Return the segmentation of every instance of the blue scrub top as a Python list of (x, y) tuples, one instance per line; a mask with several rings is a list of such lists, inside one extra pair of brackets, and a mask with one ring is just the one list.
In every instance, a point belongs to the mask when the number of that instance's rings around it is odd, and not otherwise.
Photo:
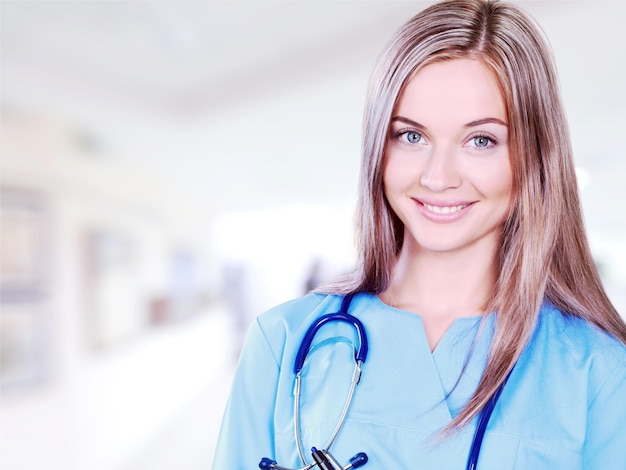
[[(362, 468), (369, 470), (421, 468), (443, 470), (464, 470), (477, 420), (443, 441), (437, 432), (453, 419), (472, 395), (483, 372), (494, 325), (494, 316), (461, 318), (454, 322), (432, 353), (429, 347), (420, 315), (385, 305), (377, 296), (361, 292), (354, 297), (349, 312), (363, 322), (369, 339), (369, 354), (344, 427), (330, 450), (343, 466), (357, 452), (366, 452), (370, 461)], [(490, 419), (478, 462), (478, 470), (580, 469), (626, 470), (626, 346), (580, 319), (565, 315), (550, 305), (543, 305), (535, 332), (518, 362)], [(213, 470), (255, 469), (262, 457), (270, 457), (284, 467), (302, 467), (294, 442), (293, 417), (294, 359), (306, 330), (321, 315), (340, 310), (341, 296), (314, 294), (277, 306), (259, 317), (251, 326), (239, 362), (215, 454)], [(336, 322), (324, 326), (315, 338), (303, 369), (301, 411), (303, 448), (324, 447), (337, 422), (348, 391), (354, 365), (355, 331), (350, 325)]]

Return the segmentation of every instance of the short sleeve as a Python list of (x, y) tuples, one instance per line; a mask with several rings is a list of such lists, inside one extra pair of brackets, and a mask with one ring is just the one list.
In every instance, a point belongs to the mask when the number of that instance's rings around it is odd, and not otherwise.
[(626, 470), (626, 361), (622, 358), (606, 382), (600, 389), (590, 405), (587, 420), (587, 432), (583, 450), (583, 469)]
[(265, 456), (272, 455), (274, 449), (273, 434), (274, 436), (273, 423), (279, 367), (268, 342), (257, 320), (251, 324), (240, 357), (221, 427), (213, 463), (213, 470), (244, 470), (258, 468), (259, 461)]

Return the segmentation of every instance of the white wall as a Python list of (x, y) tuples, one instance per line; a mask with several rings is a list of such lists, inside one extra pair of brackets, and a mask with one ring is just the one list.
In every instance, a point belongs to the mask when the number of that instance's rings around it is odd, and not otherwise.
[[(190, 402), (202, 394), (207, 401), (212, 399), (206, 392), (223, 377), (227, 377), (235, 350), (232, 341), (232, 325), (226, 309), (216, 299), (188, 318), (167, 325), (149, 326), (143, 312), (151, 297), (166, 291), (169, 286), (167, 263), (170, 251), (181, 246), (192, 250), (204, 259), (211, 260), (213, 254), (206, 238), (206, 214), (177, 197), (167, 184), (126, 165), (119, 166), (113, 156), (94, 157), (76, 147), (72, 125), (34, 114), (5, 115), (2, 124), (2, 187), (34, 191), (44, 196), (47, 222), (43, 227), (46, 244), (45, 285), (42, 300), (32, 303), (45, 327), (45, 335), (37, 346), (42, 349), (42, 374), (35, 381), (15, 382), (3, 387), (0, 420), (1, 459), (3, 468), (24, 470), (40, 468), (110, 470), (124, 467), (144, 447)], [(89, 288), (85, 273), (84, 233), (92, 227), (112, 228), (124, 232), (136, 242), (136, 268), (129, 280), (136, 295), (136, 311), (128, 312), (137, 318), (135, 328), (106, 349), (93, 348), (88, 333), (89, 308), (84, 295)], [(208, 292), (216, 294), (208, 274), (201, 281)], [(16, 303), (3, 299), (2, 308), (8, 310)], [(208, 436), (212, 431), (214, 424), (207, 421), (205, 428)]]
[[(45, 466), (57, 469), (132, 470), (155, 467), (154, 453), (194, 462), (197, 468), (208, 468), (234, 357), (246, 323), (271, 305), (302, 295), (309, 267), (316, 258), (324, 262), (322, 275), (330, 277), (349, 269), (353, 258), (351, 227), (354, 198), (340, 200), (327, 196), (328, 184), (341, 184), (354, 191), (358, 166), (360, 111), (366, 81), (359, 74), (320, 84), (304, 83), (306, 90), (265, 97), (202, 124), (203, 133), (194, 135), (209, 161), (199, 165), (198, 178), (216, 164), (227, 177), (222, 185), (240, 185), (241, 200), (229, 202), (250, 209), (226, 212), (227, 201), (189, 201), (175, 185), (158, 174), (131, 166), (112, 151), (93, 155), (74, 140), (81, 125), (29, 110), (5, 114), (2, 124), (2, 185), (38, 191), (45, 195), (49, 211), (48, 295), (44, 311), (50, 327), (42, 347), (47, 348), (47, 375), (40, 384), (3, 390), (0, 424), (3, 464), (10, 469), (29, 470)], [(168, 284), (167, 255), (173, 246), (191, 247), (207, 261), (206, 287), (215, 298), (202, 314), (175, 324), (143, 329), (140, 321), (135, 334), (104, 350), (90, 348), (86, 322), (83, 235), (88, 227), (108, 227), (130, 234), (138, 246), (137, 265), (132, 281), (141, 307)], [(247, 306), (246, 317), (237, 319), (220, 296), (222, 265), (241, 262), (247, 272), (242, 292)], [(218, 400), (209, 421), (205, 411), (202, 423), (178, 422), (191, 406)], [(289, 185), (289, 172), (308, 171), (313, 191)], [(168, 440), (155, 450), (150, 444), (163, 441), (171, 426), (181, 426), (179, 436), (192, 427), (200, 435)], [(255, 193), (272, 194), (283, 203), (275, 206), (256, 204)], [(258, 160), (243, 168), (238, 155), (247, 151), (258, 153)], [(331, 152), (336, 155), (333, 166), (319, 167), (318, 156)], [(294, 155), (292, 165), (277, 162), (286, 154)], [(328, 117), (329, 108), (336, 108), (332, 121)]]

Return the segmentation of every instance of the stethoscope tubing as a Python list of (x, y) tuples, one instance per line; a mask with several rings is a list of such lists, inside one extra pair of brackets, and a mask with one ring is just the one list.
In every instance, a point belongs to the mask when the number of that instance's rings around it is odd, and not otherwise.
[(368, 342), (364, 327), (361, 321), (348, 313), (348, 309), (354, 295), (346, 295), (342, 301), (340, 311), (321, 316), (310, 326), (305, 335), (298, 350), (294, 364), (295, 381), (294, 392), (294, 434), (298, 453), (306, 469), (308, 465), (303, 446), (300, 419), (300, 401), (302, 382), (302, 369), (314, 338), (320, 328), (331, 322), (344, 322), (352, 325), (356, 331), (359, 345), (355, 353), (355, 365), (349, 391), (337, 423), (322, 452), (329, 451), (346, 420), (347, 414), (353, 399), (356, 387), (359, 383), (362, 371), (362, 366), (367, 357), (368, 349)]
[[(320, 328), (329, 323), (337, 321), (348, 323), (354, 326), (359, 341), (359, 345), (355, 353), (355, 366), (349, 391), (339, 419), (325, 447), (320, 451), (313, 448), (314, 453), (321, 453), (327, 458), (327, 462), (337, 470), (345, 470), (353, 468), (352, 461), (360, 463), (354, 463), (354, 468), (359, 467), (367, 462), (367, 455), (361, 452), (351, 459), (351, 463), (343, 468), (328, 452), (344, 424), (357, 386), (360, 381), (363, 365), (368, 355), (368, 341), (364, 326), (359, 319), (348, 313), (348, 309), (352, 299), (353, 293), (344, 297), (339, 311), (321, 316), (309, 327), (299, 347), (294, 364), (295, 383), (294, 388), (294, 434), (298, 453), (304, 466), (296, 470), (308, 470), (322, 464), (315, 462), (307, 463), (302, 441), (300, 413), (300, 398), (302, 386), (302, 369), (313, 340)], [(511, 370), (479, 414), (477, 426), (474, 433), (467, 463), (466, 470), (476, 470), (484, 436), (493, 411), (512, 372)], [(264, 458), (259, 465), (261, 469), (284, 470), (292, 470), (281, 466), (274, 461)]]
[(482, 445), (483, 438), (492, 413), (512, 372), (511, 370), (482, 410), (479, 416), (477, 427), (474, 434), (466, 468), (466, 470), (476, 470), (478, 464), (478, 460)]
[[(325, 450), (329, 450), (344, 424), (346, 420), (347, 414), (353, 399), (356, 387), (359, 383), (362, 370), (362, 361), (358, 360), (355, 365), (350, 388), (341, 413), (334, 430), (324, 447)], [(302, 434), (300, 424), (300, 410), (301, 378), (301, 372), (297, 373), (294, 392), (294, 433), (298, 452), (303, 463), (306, 463), (305, 455), (301, 438)]]
[(324, 315), (318, 318), (308, 329), (300, 345), (294, 363), (294, 373), (297, 377), (303, 366), (313, 340), (319, 329), (328, 323), (337, 321), (352, 324), (358, 336), (359, 346), (355, 354), (355, 361), (363, 363), (366, 361), (368, 350), (368, 342), (364, 327), (362, 323), (359, 319), (348, 313), (348, 309), (353, 295), (346, 295), (342, 302), (340, 311)]

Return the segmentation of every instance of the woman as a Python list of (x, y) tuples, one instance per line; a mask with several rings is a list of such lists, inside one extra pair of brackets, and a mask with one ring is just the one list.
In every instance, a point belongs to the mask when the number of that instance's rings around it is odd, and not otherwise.
[[(314, 461), (309, 450), (300, 455), (294, 435), (294, 359), (307, 329), (321, 315), (338, 310), (346, 298), (349, 313), (362, 322), (369, 339), (369, 353), (346, 420), (329, 452), (342, 464), (359, 451), (368, 454), (367, 469), (474, 469), (467, 454), (479, 452), (478, 469), (626, 469), (626, 326), (605, 295), (591, 257), (583, 227), (570, 143), (550, 51), (538, 28), (519, 9), (503, 3), (478, 0), (452, 0), (431, 6), (409, 21), (394, 36), (380, 58), (370, 83), (364, 123), (364, 149), (358, 215), (359, 260), (353, 275), (304, 298), (284, 304), (260, 316), (250, 330), (239, 365), (221, 433), (214, 468), (254, 468), (262, 456), (290, 468)], [(319, 329), (302, 365), (301, 420), (302, 449), (325, 445), (340, 416), (354, 365), (355, 331), (348, 323), (332, 322)], [(487, 415), (483, 443), (473, 444), (480, 417)]]

